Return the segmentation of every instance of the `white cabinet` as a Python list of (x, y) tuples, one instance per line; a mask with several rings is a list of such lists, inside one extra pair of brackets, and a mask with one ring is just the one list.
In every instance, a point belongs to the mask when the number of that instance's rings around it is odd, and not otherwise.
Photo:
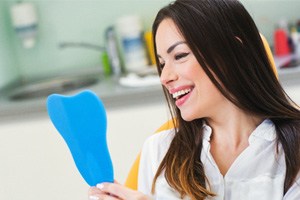
[[(87, 199), (87, 191), (89, 187), (82, 178), (76, 168), (70, 153), (64, 141), (53, 126), (45, 113), (41, 116), (36, 116), (31, 119), (27, 119), (0, 124), (0, 133), (1, 137), (0, 142), (0, 199), (7, 200), (72, 200), (82, 200)], [(115, 110), (108, 110), (108, 142), (115, 169), (115, 177), (119, 182), (123, 183), (130, 167), (141, 148), (142, 144), (146, 137), (154, 132), (168, 117), (167, 107), (163, 104), (153, 104), (126, 108)]]

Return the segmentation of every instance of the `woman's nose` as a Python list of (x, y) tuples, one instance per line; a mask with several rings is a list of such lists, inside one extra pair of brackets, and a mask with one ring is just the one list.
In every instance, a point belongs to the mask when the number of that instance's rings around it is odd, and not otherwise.
[(161, 83), (165, 86), (166, 86), (171, 82), (172, 82), (177, 79), (177, 75), (173, 68), (169, 65), (168, 66), (165, 62), (165, 65), (161, 72), (160, 79)]

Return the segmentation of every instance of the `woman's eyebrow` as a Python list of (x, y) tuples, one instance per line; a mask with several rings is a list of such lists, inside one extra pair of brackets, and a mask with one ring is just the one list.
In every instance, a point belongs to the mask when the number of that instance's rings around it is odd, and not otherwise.
[[(168, 54), (172, 52), (175, 48), (177, 46), (181, 44), (187, 43), (184, 41), (180, 41), (178, 42), (177, 42), (170, 46), (167, 50), (167, 52)], [(161, 58), (162, 57), (158, 54), (157, 53), (157, 57)]]
[(175, 47), (181, 44), (186, 43), (185, 41), (180, 41), (178, 42), (177, 42), (169, 47), (167, 50), (167, 53), (169, 53), (174, 50)]

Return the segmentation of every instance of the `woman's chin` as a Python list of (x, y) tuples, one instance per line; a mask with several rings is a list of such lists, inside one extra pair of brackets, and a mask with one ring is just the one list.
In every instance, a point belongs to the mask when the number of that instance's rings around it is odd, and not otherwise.
[(181, 114), (181, 116), (183, 119), (184, 120), (189, 122), (194, 120), (196, 118), (190, 115), (187, 115)]

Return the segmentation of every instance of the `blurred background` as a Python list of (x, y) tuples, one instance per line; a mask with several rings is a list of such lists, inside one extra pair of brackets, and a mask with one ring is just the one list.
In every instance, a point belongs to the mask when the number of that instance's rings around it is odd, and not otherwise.
[[(44, 200), (65, 199), (80, 200), (87, 199), (88, 186), (78, 173), (66, 145), (49, 120), (45, 104), (47, 96), (52, 93), (59, 93), (70, 95), (85, 89), (90, 89), (96, 92), (103, 101), (107, 109), (108, 125), (108, 142), (115, 169), (115, 178), (123, 184), (130, 167), (141, 148), (144, 140), (169, 118), (168, 112), (154, 66), (151, 38), (151, 25), (157, 11), (171, 1), (167, 0), (42, 0), (29, 1), (0, 0), (0, 164), (0, 199), (21, 200)], [(271, 46), (279, 74), (279, 78), (288, 93), (296, 102), (300, 103), (300, 41), (300, 0), (241, 0), (254, 19), (260, 31), (266, 38)]]

